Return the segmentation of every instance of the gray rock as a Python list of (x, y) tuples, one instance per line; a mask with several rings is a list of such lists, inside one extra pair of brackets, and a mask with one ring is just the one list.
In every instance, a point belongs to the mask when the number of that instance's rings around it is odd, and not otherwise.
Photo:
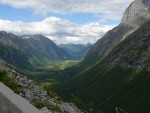
[[(15, 93), (8, 88), (5, 89), (1, 88), (2, 85), (2, 87), (5, 86), (0, 84), (0, 92), (4, 90), (6, 90), (7, 91), (3, 92), (4, 94), (4, 95), (8, 96), (7, 98), (11, 100), (11, 97), (15, 99), (12, 99), (13, 102), (17, 102), (17, 106), (15, 103), (15, 106), (19, 107), (21, 109), (20, 111), (24, 110), (23, 106), (28, 108), (31, 109), (30, 106), (26, 105), (28, 103), (30, 102), (41, 101), (47, 101), (52, 106), (56, 106), (60, 108), (63, 113), (81, 113), (73, 104), (61, 102), (57, 100), (58, 97), (53, 98), (49, 96), (48, 97), (47, 91), (43, 89), (44, 88), (38, 85), (32, 80), (29, 79), (25, 76), (18, 73), (12, 69), (6, 66), (3, 66), (5, 65), (3, 61), (3, 65), (0, 63), (0, 70), (5, 70), (9, 73), (8, 74), (12, 76), (17, 73), (17, 75), (19, 75), (12, 78), (18, 82), (18, 87), (20, 88), (20, 92), (19, 95), (17, 95), (18, 99), (19, 98), (17, 101), (16, 99), (16, 95)], [(49, 109), (49, 110), (42, 111), (44, 112), (53, 113), (58, 113)], [(20, 99), (21, 97), (18, 97), (20, 94), (23, 98), (28, 99), (26, 101), (27, 103), (25, 103), (22, 101), (25, 101), (21, 99)], [(30, 112), (22, 112), (25, 113), (34, 113), (37, 111), (35, 110), (36, 111)], [(17, 111), (16, 109), (16, 113), (19, 113), (21, 112)], [(15, 112), (12, 111), (12, 113), (15, 113)], [(47, 108), (44, 108), (41, 110), (45, 109)], [(23, 102), (23, 103), (21, 104), (21, 102)], [(14, 107), (15, 109), (14, 105), (12, 108)], [(1, 113), (6, 113), (4, 112), (3, 112)], [(0, 110), (1, 112), (1, 107)], [(25, 106), (23, 105), (25, 104)], [(4, 109), (6, 109), (5, 107)], [(34, 107), (33, 109), (34, 110)]]
[[(14, 113), (43, 113), (40, 111), (28, 102), (26, 101), (28, 100), (26, 100), (20, 96), (16, 94), (10, 89), (2, 83), (0, 81), (0, 94), (2, 95), (7, 99), (8, 99), (9, 102), (12, 103), (13, 106), (15, 106), (14, 109), (17, 108), (19, 109), (16, 109), (16, 112), (12, 112), (13, 108), (12, 110), (11, 108), (9, 112)], [(5, 112), (8, 113), (8, 111), (6, 112), (6, 111), (1, 113), (5, 113)], [(6, 105), (5, 107), (7, 107)], [(2, 110), (1, 108), (0, 110)]]
[(51, 111), (47, 109), (49, 108), (46, 107), (42, 107), (44, 108), (41, 108), (42, 113), (54, 113)]
[(148, 0), (135, 0), (126, 10), (123, 17), (122, 22), (124, 24), (139, 25), (143, 24), (148, 20), (150, 19), (150, 1)]

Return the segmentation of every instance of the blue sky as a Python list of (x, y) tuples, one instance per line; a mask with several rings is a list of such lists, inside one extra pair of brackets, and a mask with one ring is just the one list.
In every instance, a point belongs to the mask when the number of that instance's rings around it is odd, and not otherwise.
[(70, 0), (66, 0), (62, 1), (58, 0), (53, 1), (47, 0), (26, 0), (22, 1), (18, 0), (4, 0), (0, 1), (0, 30), (4, 30), (19, 35), (30, 34), (34, 34), (39, 33), (44, 35), (55, 41), (57, 43), (90, 43), (88, 42), (94, 43), (100, 38), (109, 30), (120, 23), (123, 13), (126, 8), (133, 0), (126, 0), (126, 3), (121, 0), (111, 0), (113, 1), (105, 0)]
[[(90, 13), (76, 13), (70, 14), (72, 13), (66, 14), (61, 14), (53, 13), (49, 13), (46, 15), (34, 14), (32, 9), (17, 9), (12, 7), (8, 5), (6, 5), (0, 4), (0, 19), (2, 19), (14, 21), (18, 20), (18, 21), (20, 20), (24, 22), (40, 21), (47, 17), (57, 17), (65, 20), (69, 20), (69, 21), (74, 23), (81, 24), (81, 25), (93, 22), (98, 22), (100, 19), (100, 17), (97, 17), (96, 14)], [(103, 22), (100, 23), (104, 24), (117, 24), (115, 25), (119, 24), (120, 20), (114, 20), (111, 19), (107, 20)]]
[(39, 21), (45, 18), (43, 17), (45, 16), (38, 15), (34, 15), (32, 10), (30, 9), (17, 9), (12, 7), (8, 5), (6, 5), (0, 4), (0, 19), (10, 20), (13, 21), (20, 20), (26, 22)]

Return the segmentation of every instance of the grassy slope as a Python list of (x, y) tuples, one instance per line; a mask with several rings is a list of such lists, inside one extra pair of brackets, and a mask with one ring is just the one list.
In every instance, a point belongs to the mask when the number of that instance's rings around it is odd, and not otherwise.
[[(113, 66), (112, 65), (110, 62), (114, 60), (121, 54), (123, 56), (122, 54), (126, 54), (130, 53), (131, 50), (137, 51), (136, 57), (135, 58), (139, 60), (142, 56), (144, 52), (149, 52), (146, 43), (149, 43), (149, 40), (143, 43), (138, 43), (138, 39), (139, 40), (145, 36), (149, 31), (150, 26), (150, 22), (148, 22), (140, 28), (130, 36), (123, 42), (120, 44), (105, 58), (103, 60), (84, 72), (81, 73), (73, 79), (67, 84), (67, 91), (69, 88), (69, 92), (64, 92), (65, 94), (63, 95), (68, 96), (67, 93), (72, 93), (83, 101), (87, 106), (91, 106), (92, 107), (88, 107), (95, 109), (90, 105), (94, 105), (96, 107), (94, 112), (93, 113), (100, 111), (103, 113), (116, 113), (116, 112), (115, 108), (118, 107), (122, 109), (128, 113), (149, 113), (150, 111), (150, 107), (149, 109), (150, 103), (149, 99), (150, 97), (150, 93), (149, 89), (150, 85), (149, 80), (150, 82), (150, 72), (149, 72), (145, 70), (138, 71), (135, 69), (127, 68), (123, 68), (120, 64)], [(144, 65), (149, 65), (149, 62), (145, 62), (146, 64)], [(149, 34), (147, 38), (148, 39), (150, 38)], [(134, 43), (136, 40), (138, 44)], [(145, 57), (148, 59), (148, 55)], [(137, 46), (133, 46), (131, 45), (136, 45)], [(133, 60), (135, 60), (134, 58), (133, 56)], [(130, 62), (126, 62), (127, 64)], [(132, 48), (135, 47), (134, 49)], [(121, 52), (123, 51), (124, 53)]]

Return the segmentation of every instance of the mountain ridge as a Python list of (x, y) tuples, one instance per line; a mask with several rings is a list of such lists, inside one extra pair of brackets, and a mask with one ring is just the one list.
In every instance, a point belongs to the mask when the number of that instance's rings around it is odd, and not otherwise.
[[(118, 109), (122, 112), (133, 113), (149, 113), (150, 109), (149, 108), (150, 102), (146, 100), (149, 98), (150, 93), (147, 88), (150, 86), (149, 82), (150, 78), (150, 59), (149, 61), (150, 55), (150, 31), (149, 33), (150, 25), (150, 17), (149, 19), (150, 10), (147, 10), (146, 15), (147, 15), (144, 19), (139, 16), (134, 16), (138, 20), (133, 19), (134, 24), (131, 21), (133, 16), (124, 16), (123, 21), (120, 25), (111, 30), (107, 32), (105, 36), (97, 41), (94, 45), (88, 52), (83, 61), (78, 65), (76, 67), (70, 68), (69, 72), (75, 72), (74, 78), (73, 77), (60, 86), (65, 88), (61, 92), (57, 91), (58, 93), (68, 100), (72, 100), (74, 97), (78, 98), (78, 102), (80, 102), (80, 106), (84, 109), (89, 109), (89, 113), (114, 113), (119, 112)], [(134, 15), (141, 13), (147, 8), (145, 3), (150, 2), (147, 0), (135, 0), (126, 10), (124, 15), (128, 15), (126, 13), (130, 13)], [(142, 5), (142, 7), (137, 7), (138, 5)], [(145, 13), (139, 15), (145, 16)], [(126, 23), (127, 19), (129, 23)], [(135, 13), (131, 13), (132, 11)], [(131, 19), (127, 17), (131, 17)]]
[[(99, 39), (87, 53), (85, 57), (85, 61), (86, 59), (88, 60), (92, 59), (97, 58), (99, 57), (100, 59), (104, 57), (106, 55), (118, 44), (134, 31), (139, 27), (150, 19), (150, 4), (149, 0), (136, 0), (131, 3), (131, 4), (126, 10), (123, 16), (122, 21), (120, 24), (120, 25), (109, 31), (100, 39)], [(94, 60), (93, 62), (95, 62)], [(84, 60), (83, 61), (84, 63)]]
[[(120, 107), (121, 108), (128, 113), (128, 112), (135, 113), (139, 112), (142, 113), (148, 113), (150, 110), (148, 107), (150, 103), (149, 101), (145, 101), (149, 98), (150, 93), (147, 89), (148, 86), (150, 86), (149, 82), (150, 78), (150, 58), (149, 60), (150, 54), (150, 31), (149, 33), (150, 25), (150, 21), (143, 25), (137, 30), (130, 35), (122, 42), (109, 53), (104, 59), (85, 71), (76, 76), (66, 83), (65, 86), (68, 91), (63, 94), (67, 96), (68, 97), (67, 93), (72, 93), (68, 95), (74, 95), (74, 96), (79, 98), (82, 102), (87, 103), (94, 103), (90, 106), (93, 111), (90, 113), (97, 113), (98, 111), (104, 113), (116, 113), (116, 107)], [(95, 111), (92, 106), (96, 107)], [(146, 109), (142, 109), (146, 107)]]
[[(137, 29), (143, 24), (149, 20), (150, 20), (150, 10), (149, 6), (150, 6), (149, 0), (134, 0), (127, 8), (125, 11), (120, 24), (111, 30), (110, 30), (101, 38), (94, 44), (93, 45), (87, 52), (81, 62), (74, 66), (67, 69), (66, 70), (66, 74), (67, 72), (70, 76), (72, 75), (76, 76), (75, 75), (79, 74), (79, 73), (87, 70), (87, 68), (89, 68), (93, 66), (98, 62), (99, 62), (112, 51), (114, 47), (115, 47), (125, 39), (132, 33)], [(133, 14), (132, 16), (130, 15)], [(137, 21), (134, 21), (135, 20)]]
[[(70, 59), (71, 57), (65, 51), (61, 49), (51, 40), (44, 36), (39, 34), (33, 35), (17, 36), (11, 33), (8, 33), (4, 31), (1, 31), (0, 34), (0, 57), (7, 62), (18, 67), (30, 69), (32, 69), (34, 64), (37, 65), (47, 63), (47, 61), (54, 60), (59, 60)], [(28, 37), (29, 38), (24, 38), (24, 37)]]

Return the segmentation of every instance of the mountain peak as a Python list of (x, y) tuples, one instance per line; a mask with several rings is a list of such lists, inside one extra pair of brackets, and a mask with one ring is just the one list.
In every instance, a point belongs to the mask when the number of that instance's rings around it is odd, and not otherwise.
[(0, 31), (0, 34), (7, 34), (7, 32), (5, 31)]
[(131, 5), (127, 8), (125, 12), (121, 23), (123, 24), (132, 25), (139, 25), (144, 24), (142, 23), (150, 19), (150, 1), (148, 0), (136, 0), (134, 1), (133, 1)]

